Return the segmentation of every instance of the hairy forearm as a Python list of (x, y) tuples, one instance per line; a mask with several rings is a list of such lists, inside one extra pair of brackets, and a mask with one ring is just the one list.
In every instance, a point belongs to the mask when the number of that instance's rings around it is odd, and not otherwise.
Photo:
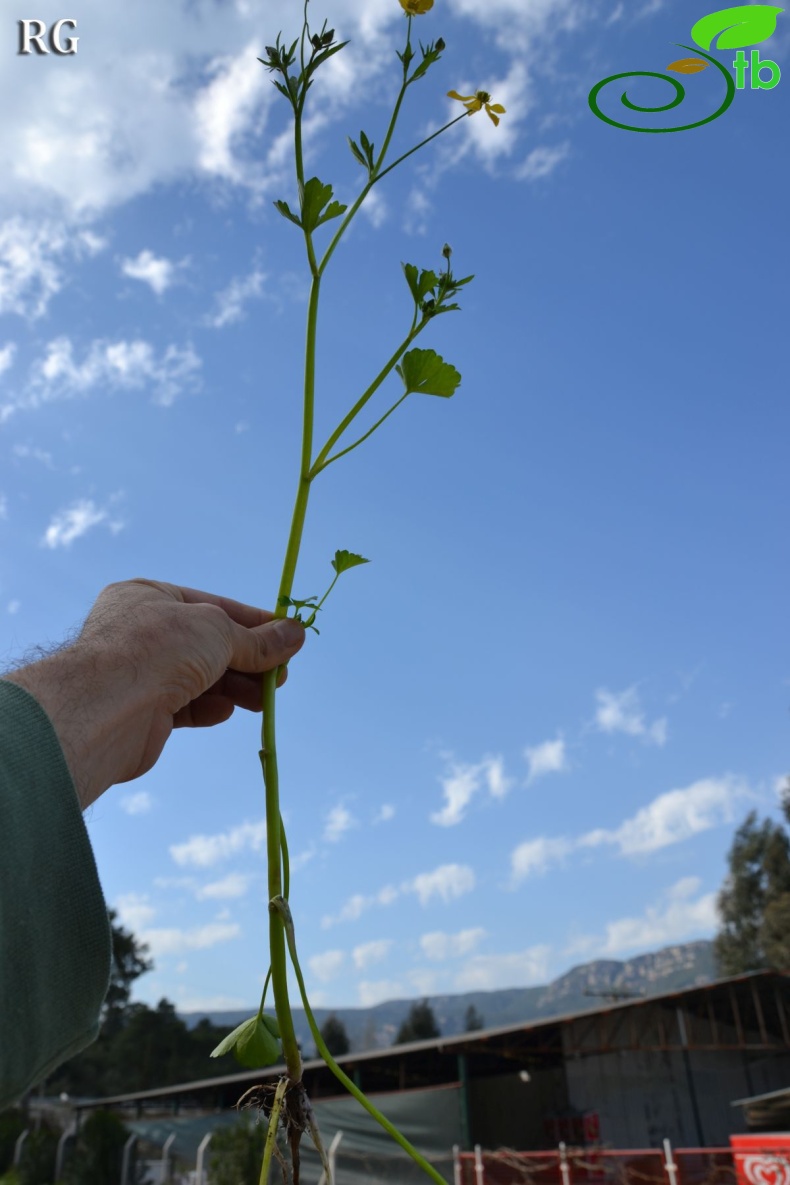
[(6, 680), (19, 685), (36, 699), (51, 721), (62, 749), (83, 811), (113, 784), (112, 771), (117, 762), (113, 760), (113, 748), (130, 713), (141, 710), (143, 702), (134, 694), (136, 681), (131, 664), (105, 651), (84, 643), (78, 643), (44, 659), (2, 676)]

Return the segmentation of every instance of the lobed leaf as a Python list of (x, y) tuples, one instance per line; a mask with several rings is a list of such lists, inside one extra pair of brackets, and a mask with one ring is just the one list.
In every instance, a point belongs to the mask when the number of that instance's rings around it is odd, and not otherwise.
[(461, 375), (452, 365), (447, 363), (433, 350), (413, 349), (405, 354), (401, 363), (396, 368), (404, 383), (407, 393), (421, 393), (445, 397), (452, 397), (461, 381)]
[(287, 203), (282, 200), (276, 200), (274, 203), (279, 212), (286, 218), (301, 228), (302, 224), (301, 220), (291, 211)]
[(347, 210), (348, 206), (337, 201), (332, 201), (317, 221), (316, 226), (319, 226), (331, 219), (341, 215)]
[(306, 232), (310, 233), (324, 221), (339, 216), (347, 207), (336, 201), (332, 201), (333, 195), (332, 185), (322, 183), (316, 176), (306, 182), (301, 198), (302, 225)]
[(335, 552), (335, 557), (331, 562), (335, 571), (339, 574), (353, 567), (370, 562), (369, 560), (357, 554), (344, 550), (339, 550)]
[(368, 168), (367, 162), (358, 145), (349, 137), (347, 137), (348, 142), (352, 152), (355, 157), (364, 167)]

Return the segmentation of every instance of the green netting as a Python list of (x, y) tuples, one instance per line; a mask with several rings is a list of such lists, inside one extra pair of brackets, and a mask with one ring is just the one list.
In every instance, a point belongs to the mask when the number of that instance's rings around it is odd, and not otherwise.
[[(335, 1155), (336, 1185), (422, 1185), (430, 1180), (353, 1097), (343, 1096), (313, 1102), (313, 1107), (327, 1150), (338, 1130), (343, 1133)], [(462, 1143), (461, 1101), (460, 1086), (379, 1094), (370, 1096), (378, 1108), (450, 1183), (453, 1178), (452, 1147)], [(149, 1146), (161, 1148), (171, 1132), (176, 1134), (170, 1153), (184, 1164), (195, 1166), (198, 1146), (206, 1133), (220, 1127), (239, 1122), (239, 1113), (232, 1111), (210, 1115), (178, 1116), (125, 1120), (127, 1127)], [(307, 1185), (317, 1185), (321, 1172), (320, 1159), (306, 1135), (301, 1143), (302, 1179)], [(275, 1165), (270, 1177), (272, 1185), (282, 1180), (281, 1170)]]

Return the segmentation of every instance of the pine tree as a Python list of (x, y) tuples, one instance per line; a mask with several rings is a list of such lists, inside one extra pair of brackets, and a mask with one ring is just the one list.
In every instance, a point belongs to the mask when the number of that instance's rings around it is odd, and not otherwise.
[[(714, 951), (720, 974), (727, 976), (767, 968), (790, 969), (790, 838), (784, 828), (768, 819), (758, 823), (756, 812), (752, 810), (736, 833), (728, 856), (729, 872), (717, 900), (721, 928), (715, 940)], [(790, 779), (787, 779), (781, 796), (782, 808), (786, 820), (790, 823)]]
[(134, 934), (116, 923), (117, 912), (109, 908), (108, 915), (111, 929), (112, 947), (112, 961), (110, 982), (102, 1010), (102, 1029), (106, 1037), (120, 1030), (123, 1025), (134, 981), (154, 967), (153, 962), (146, 958), (149, 948), (137, 940)]
[(406, 1019), (402, 1023), (393, 1044), (399, 1044), (435, 1038), (441, 1035), (434, 1013), (427, 1000), (413, 1004)]
[(469, 1032), (482, 1030), (484, 1026), (484, 1021), (482, 1016), (477, 1010), (473, 1003), (467, 1007), (465, 1014), (464, 1027), (464, 1031)]
[(321, 1035), (330, 1053), (335, 1057), (348, 1053), (350, 1049), (350, 1042), (344, 1023), (334, 1014), (329, 1015), (320, 1029)]

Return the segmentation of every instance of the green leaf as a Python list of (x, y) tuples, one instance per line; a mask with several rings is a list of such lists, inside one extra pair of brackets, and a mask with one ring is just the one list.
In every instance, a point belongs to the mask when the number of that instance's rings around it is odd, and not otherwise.
[(352, 152), (355, 157), (364, 167), (368, 167), (366, 160), (357, 144), (349, 137), (347, 137), (348, 142)]
[(357, 554), (344, 550), (339, 550), (335, 552), (335, 557), (331, 562), (335, 571), (339, 574), (353, 567), (370, 562), (369, 560)]
[(421, 272), (418, 287), (418, 301), (422, 299), (435, 288), (438, 282), (438, 278), (435, 272), (431, 270), (426, 269)]
[(418, 278), (419, 273), (417, 268), (414, 264), (401, 263), (404, 273), (415, 303), (419, 303)]
[[(329, 218), (338, 216), (346, 207), (331, 201), (333, 195), (332, 185), (322, 183), (316, 176), (306, 182), (302, 198), (301, 210), (303, 227), (309, 234), (323, 221)], [(322, 211), (331, 202), (329, 209), (322, 217)]]
[(220, 1042), (212, 1052), (210, 1057), (219, 1057), (233, 1050), (234, 1055), (239, 1063), (249, 1068), (257, 1068), (274, 1064), (281, 1056), (279, 1027), (275, 1017), (264, 1015), (260, 1018), (257, 1014), (242, 1023)]
[(334, 54), (338, 52), (350, 42), (346, 41), (325, 50), (316, 57), (312, 64), (314, 70), (316, 68)]
[(776, 29), (777, 16), (785, 9), (773, 6), (757, 4), (738, 6), (717, 11), (697, 21), (691, 31), (691, 38), (703, 49), (708, 51), (717, 35), (721, 34), (715, 48), (721, 50), (737, 49), (759, 43), (771, 37)]
[(282, 215), (300, 227), (302, 226), (302, 222), (300, 220), (290, 209), (287, 203), (281, 199), (274, 202), (276, 207)]
[(316, 226), (319, 226), (331, 219), (341, 215), (347, 210), (348, 206), (337, 201), (332, 201), (317, 221)]
[(421, 393), (446, 397), (452, 397), (461, 381), (461, 375), (453, 366), (447, 363), (433, 350), (413, 349), (405, 354), (401, 363), (396, 368), (404, 382), (407, 393)]

